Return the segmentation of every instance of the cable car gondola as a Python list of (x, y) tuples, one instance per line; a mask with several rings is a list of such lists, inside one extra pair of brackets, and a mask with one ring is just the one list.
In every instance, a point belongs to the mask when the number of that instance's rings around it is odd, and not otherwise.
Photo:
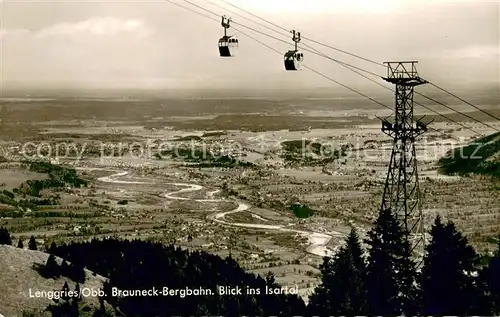
[(300, 41), (301, 39), (300, 32), (296, 32), (295, 30), (292, 31), (293, 35), (292, 41), (293, 39), (296, 48), (285, 53), (284, 57), (284, 61), (285, 69), (291, 71), (302, 70), (303, 53), (299, 50), (297, 45)]
[(228, 19), (224, 16), (223, 15), (221, 24), (224, 29), (224, 35), (223, 37), (219, 39), (218, 43), (219, 51), (221, 57), (232, 57), (236, 55), (239, 43), (237, 38), (234, 36), (228, 36), (227, 34), (227, 30), (230, 26), (231, 19), (230, 18)]

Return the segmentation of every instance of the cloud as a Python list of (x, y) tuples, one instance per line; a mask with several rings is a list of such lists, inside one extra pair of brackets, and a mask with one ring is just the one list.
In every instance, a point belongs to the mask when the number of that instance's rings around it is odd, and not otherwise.
[[(36, 3), (20, 1), (15, 4), (11, 1), (5, 10), (2, 23), (6, 29), (0, 31), (0, 51), (3, 57), (3, 78), (7, 80), (98, 82), (102, 86), (124, 80), (172, 84), (173, 79), (177, 85), (210, 85), (224, 87), (228, 85), (284, 85), (288, 87), (321, 86), (331, 83), (309, 71), (293, 73), (284, 71), (282, 57), (240, 33), (234, 33), (241, 38), (239, 55), (233, 59), (221, 59), (218, 55), (217, 41), (223, 32), (219, 22), (214, 22), (172, 5), (156, 1), (67, 1), (55, 3), (46, 1)], [(231, 0), (235, 4), (258, 14), (289, 29), (297, 28), (304, 36), (377, 61), (400, 59), (415, 59), (420, 61), (419, 68), (424, 76), (443, 76), (443, 81), (470, 78), (476, 80), (498, 80), (498, 10), (498, 6), (483, 3), (459, 4), (454, 3), (446, 4), (440, 0), (406, 0), (352, 0), (348, 1), (336, 0), (251, 0)], [(326, 59), (306, 51), (306, 64), (354, 88), (371, 87), (371, 83)], [(326, 48), (313, 45), (324, 53), (340, 60), (378, 73), (376, 66)], [(249, 34), (283, 53), (291, 48), (291, 37), (284, 34), (285, 44), (244, 30)], [(395, 14), (364, 14), (368, 11), (376, 12), (387, 11)], [(271, 33), (262, 27), (254, 27), (262, 32)], [(249, 22), (234, 17), (248, 26)], [(209, 7), (218, 12), (222, 10)]]
[(17, 36), (27, 35), (30, 34), (30, 31), (26, 29), (6, 29), (2, 28), (4, 29), (0, 29), (0, 39), (3, 39), (8, 37)]
[(469, 46), (464, 48), (453, 51), (451, 51), (448, 57), (458, 59), (476, 59), (496, 57), (500, 56), (500, 50), (498, 46)]
[(2, 59), (2, 79), (16, 81), (21, 80), (44, 81), (58, 80), (72, 82), (105, 80), (110, 82), (122, 78), (146, 79), (152, 76), (157, 76), (164, 63), (168, 52), (165, 43), (154, 39), (157, 34), (143, 20), (130, 18), (121, 19), (113, 17), (95, 17), (74, 22), (57, 23), (34, 30), (9, 28), (0, 30), (0, 52)]
[(74, 36), (72, 35), (88, 34), (98, 36), (110, 36), (127, 33), (127, 35), (134, 34), (143, 37), (147, 37), (153, 33), (152, 29), (146, 26), (143, 21), (135, 19), (120, 19), (113, 17), (96, 17), (87, 20), (73, 23), (59, 23), (49, 27), (39, 30), (36, 34), (37, 37), (48, 37), (65, 35)]

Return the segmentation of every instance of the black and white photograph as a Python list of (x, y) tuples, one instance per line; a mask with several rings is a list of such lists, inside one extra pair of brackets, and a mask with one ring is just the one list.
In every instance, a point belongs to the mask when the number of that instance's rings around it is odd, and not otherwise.
[(500, 1), (457, 0), (0, 0), (0, 317), (324, 316), (500, 316)]

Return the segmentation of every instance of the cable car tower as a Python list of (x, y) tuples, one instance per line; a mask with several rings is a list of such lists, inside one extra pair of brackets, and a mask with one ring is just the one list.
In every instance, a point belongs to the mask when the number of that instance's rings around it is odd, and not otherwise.
[(396, 86), (395, 97), (395, 116), (393, 124), (386, 119), (382, 119), (382, 131), (393, 139), (393, 146), (380, 210), (391, 210), (400, 222), (407, 235), (408, 240), (416, 258), (421, 258), (424, 253), (425, 240), (424, 235), (424, 224), (421, 205), (421, 194), (418, 179), (418, 172), (415, 143), (415, 138), (427, 131), (427, 125), (418, 120), (414, 122), (413, 103), (414, 87), (428, 83), (419, 77), (416, 68), (417, 61), (407, 61), (403, 62), (386, 62), (387, 68), (387, 77), (382, 79)]

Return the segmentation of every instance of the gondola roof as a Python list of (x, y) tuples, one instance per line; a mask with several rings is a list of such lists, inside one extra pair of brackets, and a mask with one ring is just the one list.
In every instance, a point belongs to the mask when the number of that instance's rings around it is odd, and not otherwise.
[(290, 51), (289, 51), (285, 53), (285, 57), (296, 56), (294, 55), (299, 54), (302, 52), (299, 50), (292, 50)]

